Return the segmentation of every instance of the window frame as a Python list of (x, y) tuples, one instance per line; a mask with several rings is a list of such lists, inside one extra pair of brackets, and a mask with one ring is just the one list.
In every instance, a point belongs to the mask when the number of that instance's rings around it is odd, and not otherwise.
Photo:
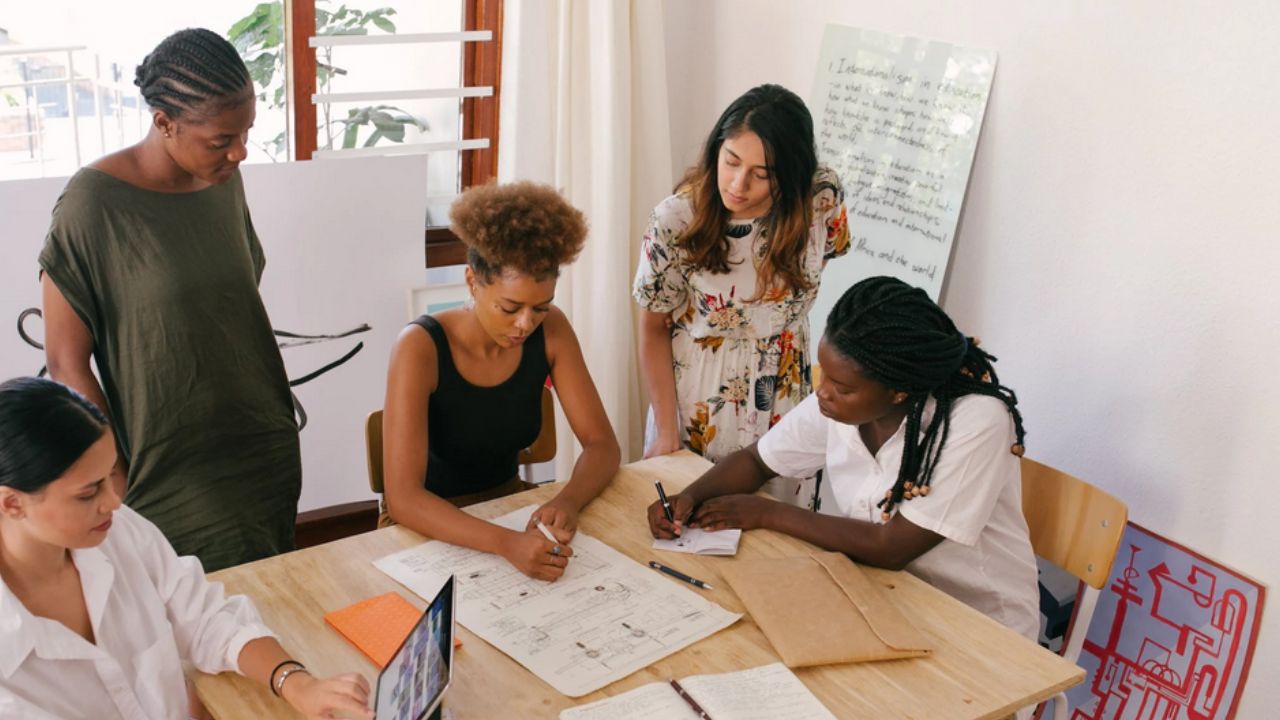
[[(493, 40), (486, 42), (465, 42), (460, 45), (463, 58), (462, 86), (492, 86), (493, 94), (487, 98), (462, 98), (461, 139), (489, 138), (489, 147), (482, 149), (459, 151), (460, 190), (490, 181), (497, 173), (503, 10), (504, 0), (462, 0), (464, 9), (463, 30), (491, 30)], [(308, 45), (316, 26), (315, 0), (287, 0), (286, 31), (289, 42), (290, 139), (294, 160), (311, 160), (317, 148), (317, 112), (311, 97), (317, 92), (316, 51)], [(466, 247), (447, 226), (426, 227), (424, 237), (425, 267), (440, 267), (466, 264)]]

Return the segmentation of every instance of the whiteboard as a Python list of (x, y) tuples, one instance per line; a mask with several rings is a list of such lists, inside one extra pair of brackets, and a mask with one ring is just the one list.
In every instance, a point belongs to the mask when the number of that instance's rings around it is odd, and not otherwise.
[[(995, 69), (996, 53), (941, 42), (837, 25), (826, 26), (810, 101), (820, 162), (836, 170), (844, 184), (851, 237), (850, 253), (829, 263), (810, 317), (815, 328), (823, 328), (830, 309), (849, 286), (869, 276), (890, 275), (924, 289), (937, 301), (943, 283)], [(821, 332), (814, 334), (815, 348)]]

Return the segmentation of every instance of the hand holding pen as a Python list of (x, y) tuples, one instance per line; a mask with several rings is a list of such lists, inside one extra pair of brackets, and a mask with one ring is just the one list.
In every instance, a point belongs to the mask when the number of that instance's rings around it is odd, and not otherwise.
[(695, 508), (695, 502), (685, 493), (667, 496), (660, 483), (655, 483), (659, 499), (649, 506), (647, 514), (650, 529), (653, 536), (660, 539), (671, 539), (681, 534)]

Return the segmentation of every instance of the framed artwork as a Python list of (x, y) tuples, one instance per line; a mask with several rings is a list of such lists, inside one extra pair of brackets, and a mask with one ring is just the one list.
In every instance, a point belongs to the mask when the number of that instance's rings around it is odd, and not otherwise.
[(1068, 691), (1072, 720), (1098, 720), (1120, 718), (1143, 720), (1218, 720), (1232, 717), (1245, 683), (1259, 631), (1266, 589), (1254, 580), (1135, 524), (1128, 524), (1108, 584), (1104, 587), (1086, 636), (1078, 663), (1088, 671), (1086, 682)]

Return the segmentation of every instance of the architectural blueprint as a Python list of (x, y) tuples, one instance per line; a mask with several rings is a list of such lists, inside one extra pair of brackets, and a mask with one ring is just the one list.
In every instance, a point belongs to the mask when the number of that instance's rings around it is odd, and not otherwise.
[[(457, 576), (458, 621), (567, 696), (578, 697), (601, 688), (726, 627), (741, 617), (701, 597), (697, 592), (647, 568), (592, 537), (579, 533), (572, 540), (574, 555), (564, 575), (554, 583), (527, 578), (500, 556), (433, 541), (378, 559), (373, 565), (422, 597), (431, 598), (451, 573)], [(493, 522), (522, 531), (534, 507), (525, 507)]]

